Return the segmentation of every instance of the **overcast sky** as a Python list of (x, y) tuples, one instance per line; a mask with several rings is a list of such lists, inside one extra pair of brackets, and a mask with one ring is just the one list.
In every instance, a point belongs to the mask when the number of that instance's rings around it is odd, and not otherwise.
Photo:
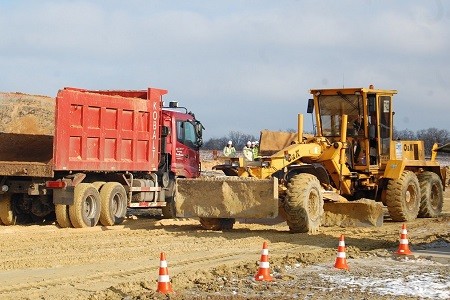
[[(310, 88), (365, 87), (372, 83), (377, 88), (399, 90), (394, 103), (396, 129), (416, 130), (433, 127), (450, 130), (450, 2), (446, 1), (251, 1), (213, 0), (195, 1), (110, 0), (106, 1), (0, 1), (0, 91), (19, 92), (55, 96), (59, 88), (70, 86), (92, 89), (144, 89), (151, 86), (170, 90), (165, 101), (176, 100), (193, 111), (206, 127), (205, 138), (221, 137), (234, 130), (258, 136), (261, 129), (280, 130), (296, 128), (297, 113), (305, 113)], [(305, 116), (306, 128), (311, 130), (311, 117)]]

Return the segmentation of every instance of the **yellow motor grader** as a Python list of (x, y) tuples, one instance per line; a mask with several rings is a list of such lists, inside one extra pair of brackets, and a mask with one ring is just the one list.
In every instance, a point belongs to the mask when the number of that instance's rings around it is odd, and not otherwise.
[(199, 217), (203, 228), (216, 230), (231, 229), (236, 219), (249, 219), (274, 218), (280, 213), (286, 220), (291, 232), (315, 232), (321, 224), (326, 223), (326, 215), (337, 225), (349, 224), (358, 225), (364, 224), (382, 225), (384, 205), (393, 221), (409, 221), (419, 217), (437, 217), (442, 211), (445, 176), (435, 158), (437, 145), (433, 148), (432, 160), (425, 160), (424, 141), (407, 141), (393, 140), (393, 98), (397, 91), (370, 88), (314, 89), (310, 91), (313, 97), (308, 102), (308, 113), (314, 113), (316, 135), (312, 136), (303, 135), (303, 115), (298, 116), (298, 132), (295, 139), (288, 141), (277, 149), (265, 149), (267, 145), (277, 139), (263, 131), (260, 138), (261, 158), (248, 162), (241, 158), (232, 158), (224, 164), (215, 167), (227, 176), (211, 178), (179, 179), (176, 194), (176, 214), (180, 217)]

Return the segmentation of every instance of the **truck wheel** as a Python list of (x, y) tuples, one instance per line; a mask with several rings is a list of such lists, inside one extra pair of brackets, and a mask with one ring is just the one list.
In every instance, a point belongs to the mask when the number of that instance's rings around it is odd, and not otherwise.
[(420, 204), (420, 188), (417, 176), (411, 171), (403, 171), (399, 179), (390, 179), (387, 186), (386, 199), (386, 204), (390, 215), (393, 221), (411, 221), (417, 218)]
[(313, 174), (301, 173), (293, 177), (288, 184), (288, 188), (284, 202), (284, 208), (286, 215), (286, 220), (291, 233), (315, 233), (320, 226), (321, 218), (324, 212), (323, 206), (324, 204), (323, 197), (319, 180)]
[(163, 218), (168, 219), (174, 218), (176, 217), (175, 198), (175, 191), (174, 184), (175, 184), (173, 180), (172, 179), (168, 186), (168, 190), (169, 196), (165, 196), (166, 206), (162, 207), (162, 212)]
[(16, 217), (17, 215), (14, 210), (13, 205), (10, 194), (4, 194), (1, 200), (0, 201), (0, 216), (1, 222), (5, 225), (9, 226), (10, 225), (14, 225), (16, 221)]
[(92, 185), (99, 191), (106, 182), (102, 181), (95, 181), (97, 182), (93, 182)]
[(200, 218), (200, 223), (203, 228), (207, 230), (219, 231), (224, 230), (230, 230), (232, 229), (235, 222), (235, 218)]
[(162, 214), (164, 219), (171, 219), (176, 217), (175, 207), (175, 203), (173, 200), (169, 201), (166, 200), (166, 206), (162, 207)]
[(69, 212), (70, 220), (72, 224), (75, 228), (79, 228), (92, 227), (97, 225), (100, 216), (100, 212), (101, 202), (99, 193), (95, 187), (91, 184), (87, 183), (80, 183), (75, 187), (74, 196), (74, 204), (69, 206)]
[(115, 182), (108, 182), (101, 187), (100, 194), (101, 202), (100, 223), (105, 226), (109, 226), (121, 224), (124, 220), (127, 210), (127, 197), (126, 192), (122, 184)]
[(441, 214), (443, 206), (443, 186), (442, 182), (437, 174), (433, 172), (423, 172), (417, 176), (419, 181), (421, 196), (420, 206), (418, 216), (420, 217), (433, 218), (438, 216)]
[(60, 204), (56, 204), (55, 207), (56, 220), (61, 228), (68, 228), (73, 227), (69, 216), (69, 207), (68, 205)]

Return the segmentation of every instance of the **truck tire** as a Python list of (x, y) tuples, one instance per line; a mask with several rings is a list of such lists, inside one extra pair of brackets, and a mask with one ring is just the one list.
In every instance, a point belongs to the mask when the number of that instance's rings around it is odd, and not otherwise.
[(75, 187), (74, 196), (74, 204), (69, 206), (69, 212), (70, 220), (72, 224), (75, 228), (83, 228), (96, 226), (98, 222), (100, 215), (101, 201), (99, 193), (95, 187), (91, 184), (87, 183), (80, 183)]
[(292, 177), (288, 185), (286, 196), (284, 200), (284, 208), (286, 215), (286, 221), (289, 227), (291, 233), (314, 233), (319, 229), (322, 216), (324, 212), (323, 206), (324, 204), (321, 185), (317, 177), (311, 174), (302, 173)]
[(100, 219), (100, 223), (105, 226), (109, 226), (121, 224), (124, 220), (126, 215), (127, 209), (127, 197), (126, 192), (122, 184), (115, 182), (108, 182), (102, 186), (100, 190), (101, 206)]
[(440, 178), (436, 173), (427, 171), (422, 173), (417, 176), (419, 181), (421, 196), (420, 206), (418, 216), (424, 218), (432, 218), (437, 217), (441, 214), (443, 206), (443, 186), (442, 182)]
[(169, 195), (165, 197), (166, 205), (167, 206), (162, 207), (162, 212), (163, 218), (167, 219), (171, 219), (176, 217), (175, 199), (175, 195), (174, 180), (171, 180), (168, 186), (168, 190)]
[(1, 200), (0, 201), (0, 218), (2, 223), (7, 226), (14, 225), (16, 221), (16, 214), (14, 210), (13, 205), (10, 194), (4, 194)]
[(60, 204), (56, 204), (55, 207), (55, 213), (58, 224), (61, 228), (68, 228), (73, 227), (69, 216), (69, 207), (68, 205)]
[(102, 181), (95, 181), (97, 182), (93, 182), (92, 185), (99, 191), (106, 182)]
[(420, 205), (420, 188), (418, 178), (414, 172), (406, 170), (401, 175), (399, 179), (390, 179), (387, 186), (386, 199), (386, 204), (390, 215), (393, 221), (397, 221), (402, 222), (407, 221), (411, 221), (417, 218)]
[(203, 228), (207, 230), (220, 231), (226, 230), (230, 230), (232, 229), (235, 222), (235, 218), (200, 218), (200, 223)]

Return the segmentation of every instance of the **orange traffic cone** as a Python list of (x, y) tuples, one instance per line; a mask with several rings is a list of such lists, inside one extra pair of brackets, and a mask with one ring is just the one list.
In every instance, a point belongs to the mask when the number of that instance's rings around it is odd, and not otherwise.
[(164, 294), (172, 293), (173, 292), (168, 272), (166, 257), (164, 252), (161, 252), (160, 257), (160, 264), (158, 281), (157, 288), (157, 292)]
[(263, 242), (263, 248), (261, 252), (261, 259), (259, 264), (259, 268), (257, 273), (255, 276), (255, 280), (260, 281), (272, 281), (273, 279), (272, 274), (270, 274), (270, 268), (268, 258), (268, 249), (267, 242)]
[(339, 240), (337, 257), (335, 262), (334, 267), (340, 269), (349, 270), (346, 259), (345, 246), (344, 235), (341, 235)]
[(410, 250), (409, 248), (407, 236), (407, 231), (405, 223), (404, 225), (403, 223), (400, 235), (399, 245), (398, 249), (395, 253), (395, 254), (400, 255), (411, 255), (413, 254)]

